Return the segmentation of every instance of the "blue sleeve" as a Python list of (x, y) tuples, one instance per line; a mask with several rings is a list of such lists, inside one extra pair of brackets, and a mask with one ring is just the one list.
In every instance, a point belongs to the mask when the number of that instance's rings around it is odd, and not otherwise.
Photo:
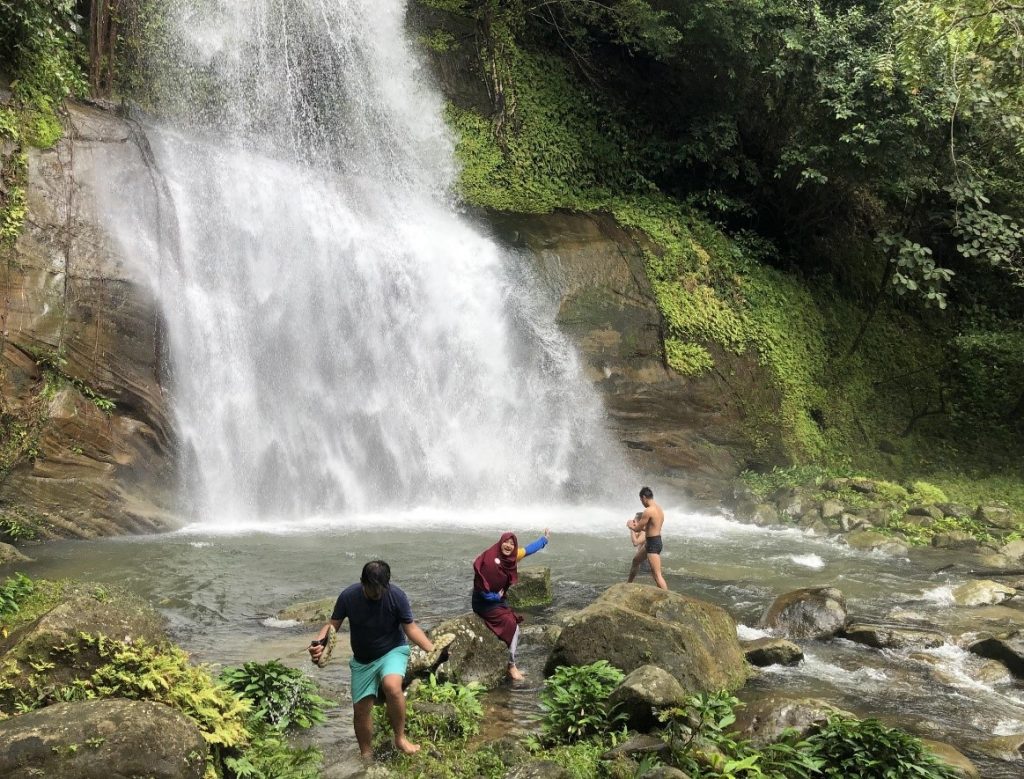
[(481, 595), (485, 600), (496, 602), (500, 602), (502, 600), (502, 596), (498, 593), (490, 592), (482, 592)]
[(344, 593), (342, 593), (337, 598), (331, 618), (331, 620), (341, 622), (347, 617), (347, 611), (344, 599)]
[(412, 612), (410, 603), (404, 591), (393, 585), (389, 588), (393, 595), (393, 602), (396, 614), (400, 622), (404, 624), (413, 623), (415, 620)]
[(528, 556), (544, 548), (548, 543), (548, 539), (542, 535), (541, 537), (525, 547), (525, 554)]

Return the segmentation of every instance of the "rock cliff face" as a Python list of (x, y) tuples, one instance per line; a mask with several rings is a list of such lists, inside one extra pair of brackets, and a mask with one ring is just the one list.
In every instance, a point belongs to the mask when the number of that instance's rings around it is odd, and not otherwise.
[(751, 397), (755, 385), (765, 386), (756, 358), (715, 352), (717, 370), (699, 379), (684, 377), (665, 367), (662, 345), (663, 321), (650, 289), (642, 252), (646, 238), (623, 229), (607, 214), (563, 213), (532, 215), (491, 213), (485, 217), (499, 238), (532, 254), (539, 277), (559, 302), (558, 323), (579, 348), (589, 377), (603, 394), (612, 429), (641, 469), (656, 479), (671, 481), (698, 499), (717, 502), (727, 483), (745, 464), (743, 454), (750, 449), (744, 428), (743, 397)]
[[(3, 407), (7, 432), (33, 438), (25, 454), (0, 484), (0, 511), (16, 511), (19, 523), (35, 528), (39, 535), (81, 537), (162, 530), (171, 526), (172, 449), (161, 367), (161, 323), (151, 296), (100, 227), (95, 199), (86, 184), (98, 159), (97, 150), (113, 150), (129, 164), (146, 164), (130, 124), (103, 110), (71, 105), (68, 131), (54, 149), (28, 153), (27, 225), (3, 266), (0, 284)], [(114, 402), (113, 411), (102, 410), (103, 398)]]

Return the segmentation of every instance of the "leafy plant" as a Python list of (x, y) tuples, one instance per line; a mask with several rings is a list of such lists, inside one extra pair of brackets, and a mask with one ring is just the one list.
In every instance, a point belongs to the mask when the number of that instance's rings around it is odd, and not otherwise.
[(228, 668), (221, 672), (219, 679), (222, 683), (252, 704), (252, 718), (283, 731), (291, 727), (308, 728), (325, 721), (324, 709), (333, 703), (316, 694), (316, 684), (300, 670), (285, 666), (276, 659), (265, 663), (249, 662), (238, 667)]
[(623, 672), (603, 659), (589, 665), (579, 666), (560, 666), (545, 682), (540, 696), (541, 708), (545, 712), (541, 719), (542, 732), (545, 741), (552, 744), (569, 744), (613, 730), (626, 717), (609, 704), (608, 699), (612, 692), (624, 678)]
[[(451, 682), (439, 682), (432, 673), (429, 678), (410, 687), (406, 699), (406, 734), (414, 741), (425, 740), (435, 744), (451, 743), (456, 744), (462, 743), (479, 732), (483, 711), (480, 699), (486, 688), (477, 683), (463, 685)], [(391, 729), (384, 706), (377, 706), (373, 711), (375, 747), (383, 747), (390, 739)]]
[(807, 739), (813, 755), (822, 761), (821, 774), (829, 779), (951, 779), (957, 774), (931, 754), (918, 738), (898, 729), (888, 727), (874, 719), (858, 720), (833, 714), (820, 730)]
[(35, 588), (34, 582), (24, 574), (18, 573), (6, 579), (0, 586), (0, 632), (3, 636), (7, 636), (7, 626), (9, 619), (19, 612), (21, 605), (28, 596), (32, 594)]

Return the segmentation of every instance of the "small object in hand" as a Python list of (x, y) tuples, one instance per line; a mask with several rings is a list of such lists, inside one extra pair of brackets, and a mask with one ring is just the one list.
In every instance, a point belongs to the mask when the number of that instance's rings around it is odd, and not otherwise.
[(323, 647), (322, 651), (318, 659), (313, 661), (318, 667), (323, 668), (328, 662), (330, 658), (337, 640), (337, 632), (333, 625), (330, 625), (324, 638), (311, 642), (311, 646), (319, 644)]

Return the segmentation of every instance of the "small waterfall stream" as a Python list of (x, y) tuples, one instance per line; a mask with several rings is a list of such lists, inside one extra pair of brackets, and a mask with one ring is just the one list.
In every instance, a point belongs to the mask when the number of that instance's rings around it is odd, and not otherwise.
[(616, 447), (604, 434), (602, 406), (581, 372), (575, 353), (554, 325), (554, 303), (544, 298), (522, 259), (504, 251), (457, 212), (451, 198), (455, 172), (452, 143), (442, 119), (443, 106), (406, 38), (403, 0), (172, 0), (170, 34), (190, 76), (166, 101), (171, 118), (145, 122), (145, 132), (174, 224), (176, 256), (168, 260), (166, 228), (138, 205), (153, 199), (151, 178), (114, 170), (100, 183), (109, 229), (151, 282), (168, 327), (173, 409), (181, 447), (187, 513), (198, 522), (278, 521), (364, 510), (369, 507), (524, 505), (599, 498), (613, 485), (635, 489)]

